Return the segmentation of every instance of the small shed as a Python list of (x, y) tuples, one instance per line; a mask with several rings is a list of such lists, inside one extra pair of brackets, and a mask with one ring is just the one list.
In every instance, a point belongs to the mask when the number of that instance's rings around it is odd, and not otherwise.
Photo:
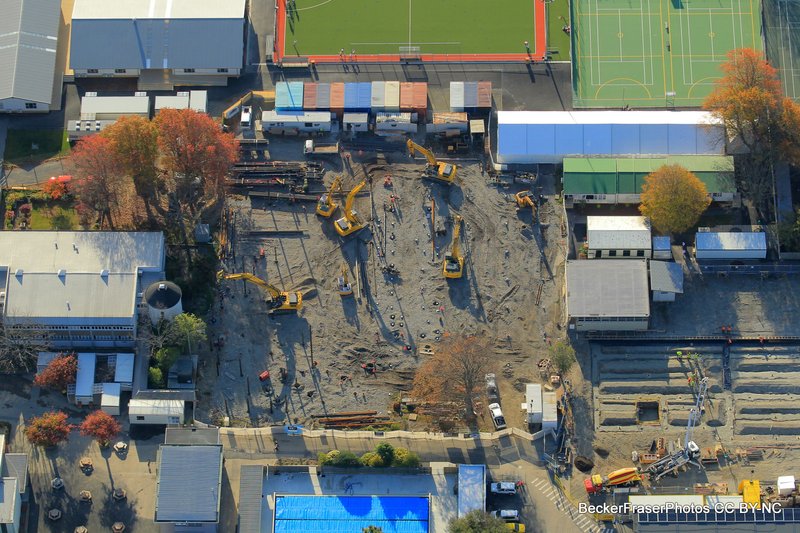
[(695, 250), (697, 260), (759, 260), (766, 259), (767, 249), (766, 233), (762, 232), (700, 232), (696, 233)]
[(130, 400), (128, 407), (129, 413), (129, 424), (136, 424), (165, 425), (174, 424), (179, 424), (183, 421), (184, 405), (184, 401), (175, 399), (144, 399), (134, 398)]
[(299, 82), (276, 82), (275, 110), (303, 110), (303, 101), (304, 83)]
[(93, 402), (96, 359), (96, 353), (78, 353), (78, 361), (75, 388), (74, 400), (77, 405), (87, 405)]
[(542, 431), (547, 431), (549, 430), (556, 431), (558, 424), (558, 420), (557, 397), (555, 392), (542, 392)]
[(467, 113), (463, 112), (451, 112), (447, 113), (433, 113), (431, 123), (427, 124), (427, 132), (433, 134), (438, 134), (459, 135), (468, 133), (469, 123)]
[(655, 236), (652, 240), (652, 258), (657, 259), (668, 260), (672, 259), (672, 254), (670, 237), (666, 236)]
[(482, 119), (471, 119), (469, 122), (469, 130), (470, 134), (474, 137), (481, 137), (485, 135), (486, 130), (485, 125), (485, 121)]
[(671, 262), (651, 260), (649, 265), (650, 269), (649, 275), (650, 279), (650, 286), (654, 302), (670, 302), (675, 301), (676, 294), (683, 294), (683, 271), (681, 265)]
[(80, 121), (92, 121), (115, 120), (123, 116), (137, 116), (148, 117), (150, 109), (150, 100), (146, 93), (138, 93), (133, 96), (99, 96), (93, 92), (87, 92), (81, 100), (80, 117)]
[(412, 120), (412, 113), (403, 112), (399, 113), (376, 113), (376, 125), (375, 129), (376, 133), (382, 133), (384, 134), (393, 132), (406, 133), (415, 133), (417, 130), (417, 125)]
[(189, 108), (195, 111), (205, 113), (207, 112), (208, 92), (205, 90), (193, 90), (188, 92), (190, 93), (189, 100)]
[(135, 355), (132, 353), (119, 353), (115, 355), (115, 375), (114, 382), (120, 384), (122, 390), (130, 391), (132, 387)]
[(651, 258), (651, 233), (649, 221), (646, 217), (638, 216), (587, 216), (588, 259), (611, 258)]
[(367, 132), (369, 129), (369, 117), (368, 113), (344, 113), (342, 122), (344, 131), (361, 132)]
[(542, 388), (540, 384), (526, 384), (525, 401), (521, 406), (522, 410), (527, 412), (527, 422), (529, 425), (540, 424), (542, 423), (543, 411), (543, 405)]
[(103, 383), (102, 386), (101, 401), (100, 399), (101, 410), (112, 416), (120, 416), (120, 402), (121, 388), (119, 383)]
[(302, 132), (312, 133), (315, 132), (331, 132), (332, 126), (331, 113), (318, 111), (312, 112), (278, 112), (270, 110), (271, 111), (263, 111), (261, 122), (264, 133), (275, 134), (296, 134)]

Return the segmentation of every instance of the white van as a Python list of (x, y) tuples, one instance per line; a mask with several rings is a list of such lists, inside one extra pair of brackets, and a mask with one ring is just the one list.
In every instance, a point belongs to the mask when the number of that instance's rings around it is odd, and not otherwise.
[(252, 124), (252, 106), (243, 106), (241, 113), (240, 124), (242, 129), (250, 129)]

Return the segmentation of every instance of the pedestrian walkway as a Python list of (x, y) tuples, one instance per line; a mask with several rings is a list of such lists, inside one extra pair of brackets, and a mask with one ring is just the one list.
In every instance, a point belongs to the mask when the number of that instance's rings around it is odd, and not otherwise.
[(616, 531), (613, 529), (605, 529), (597, 524), (593, 519), (589, 517), (584, 513), (580, 513), (576, 507), (564, 496), (564, 494), (551, 484), (549, 480), (542, 479), (538, 479), (530, 483), (534, 492), (540, 494), (554, 505), (559, 510), (569, 517), (580, 530), (586, 533), (606, 533), (606, 531)]

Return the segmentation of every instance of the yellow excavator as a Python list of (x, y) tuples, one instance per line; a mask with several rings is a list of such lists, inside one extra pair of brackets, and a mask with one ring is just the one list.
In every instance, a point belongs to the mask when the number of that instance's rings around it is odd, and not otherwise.
[(407, 139), (407, 146), (410, 156), (413, 157), (418, 152), (425, 156), (427, 163), (423, 178), (428, 178), (436, 180), (449, 185), (455, 181), (457, 173), (457, 166), (453, 164), (438, 161), (430, 150), (416, 143), (410, 139)]
[(217, 279), (236, 280), (240, 279), (256, 285), (260, 287), (269, 294), (269, 298), (268, 303), (270, 307), (268, 312), (270, 316), (281, 314), (298, 313), (302, 308), (302, 293), (298, 292), (289, 292), (281, 291), (261, 278), (249, 273), (241, 273), (225, 274), (223, 270), (217, 273)]
[(526, 208), (530, 208), (535, 222), (537, 206), (531, 191), (527, 190), (525, 191), (521, 191), (515, 194), (514, 196), (517, 207), (516, 208), (518, 212)]
[(334, 193), (341, 191), (341, 187), (342, 177), (337, 175), (328, 191), (320, 196), (316, 208), (316, 214), (328, 218), (332, 215), (338, 206), (333, 200)]
[(334, 226), (336, 231), (340, 236), (345, 237), (350, 235), (364, 228), (367, 224), (361, 218), (359, 214), (353, 209), (353, 205), (356, 195), (367, 185), (367, 181), (365, 179), (350, 191), (346, 199), (344, 209), (344, 217), (335, 221)]
[(347, 274), (347, 268), (344, 263), (341, 268), (341, 275), (337, 279), (337, 287), (339, 295), (344, 298), (345, 297), (353, 295), (353, 291), (352, 284), (349, 282)]
[(462, 219), (461, 215), (455, 215), (454, 219), (453, 240), (450, 251), (445, 254), (442, 271), (443, 276), (448, 279), (458, 279), (463, 276), (464, 258), (460, 251), (460, 246), (459, 242)]

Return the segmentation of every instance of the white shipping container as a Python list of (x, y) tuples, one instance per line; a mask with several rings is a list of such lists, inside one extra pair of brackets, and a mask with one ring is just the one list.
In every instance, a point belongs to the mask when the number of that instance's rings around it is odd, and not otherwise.
[(754, 260), (765, 259), (767, 250), (766, 234), (762, 232), (697, 232), (695, 246), (695, 255), (698, 260)]
[(143, 424), (160, 425), (181, 424), (184, 410), (184, 402), (181, 400), (157, 399), (131, 399), (128, 406), (129, 410), (129, 420), (130, 424)]
[(385, 83), (385, 109), (388, 111), (400, 111), (400, 81), (389, 81)]

